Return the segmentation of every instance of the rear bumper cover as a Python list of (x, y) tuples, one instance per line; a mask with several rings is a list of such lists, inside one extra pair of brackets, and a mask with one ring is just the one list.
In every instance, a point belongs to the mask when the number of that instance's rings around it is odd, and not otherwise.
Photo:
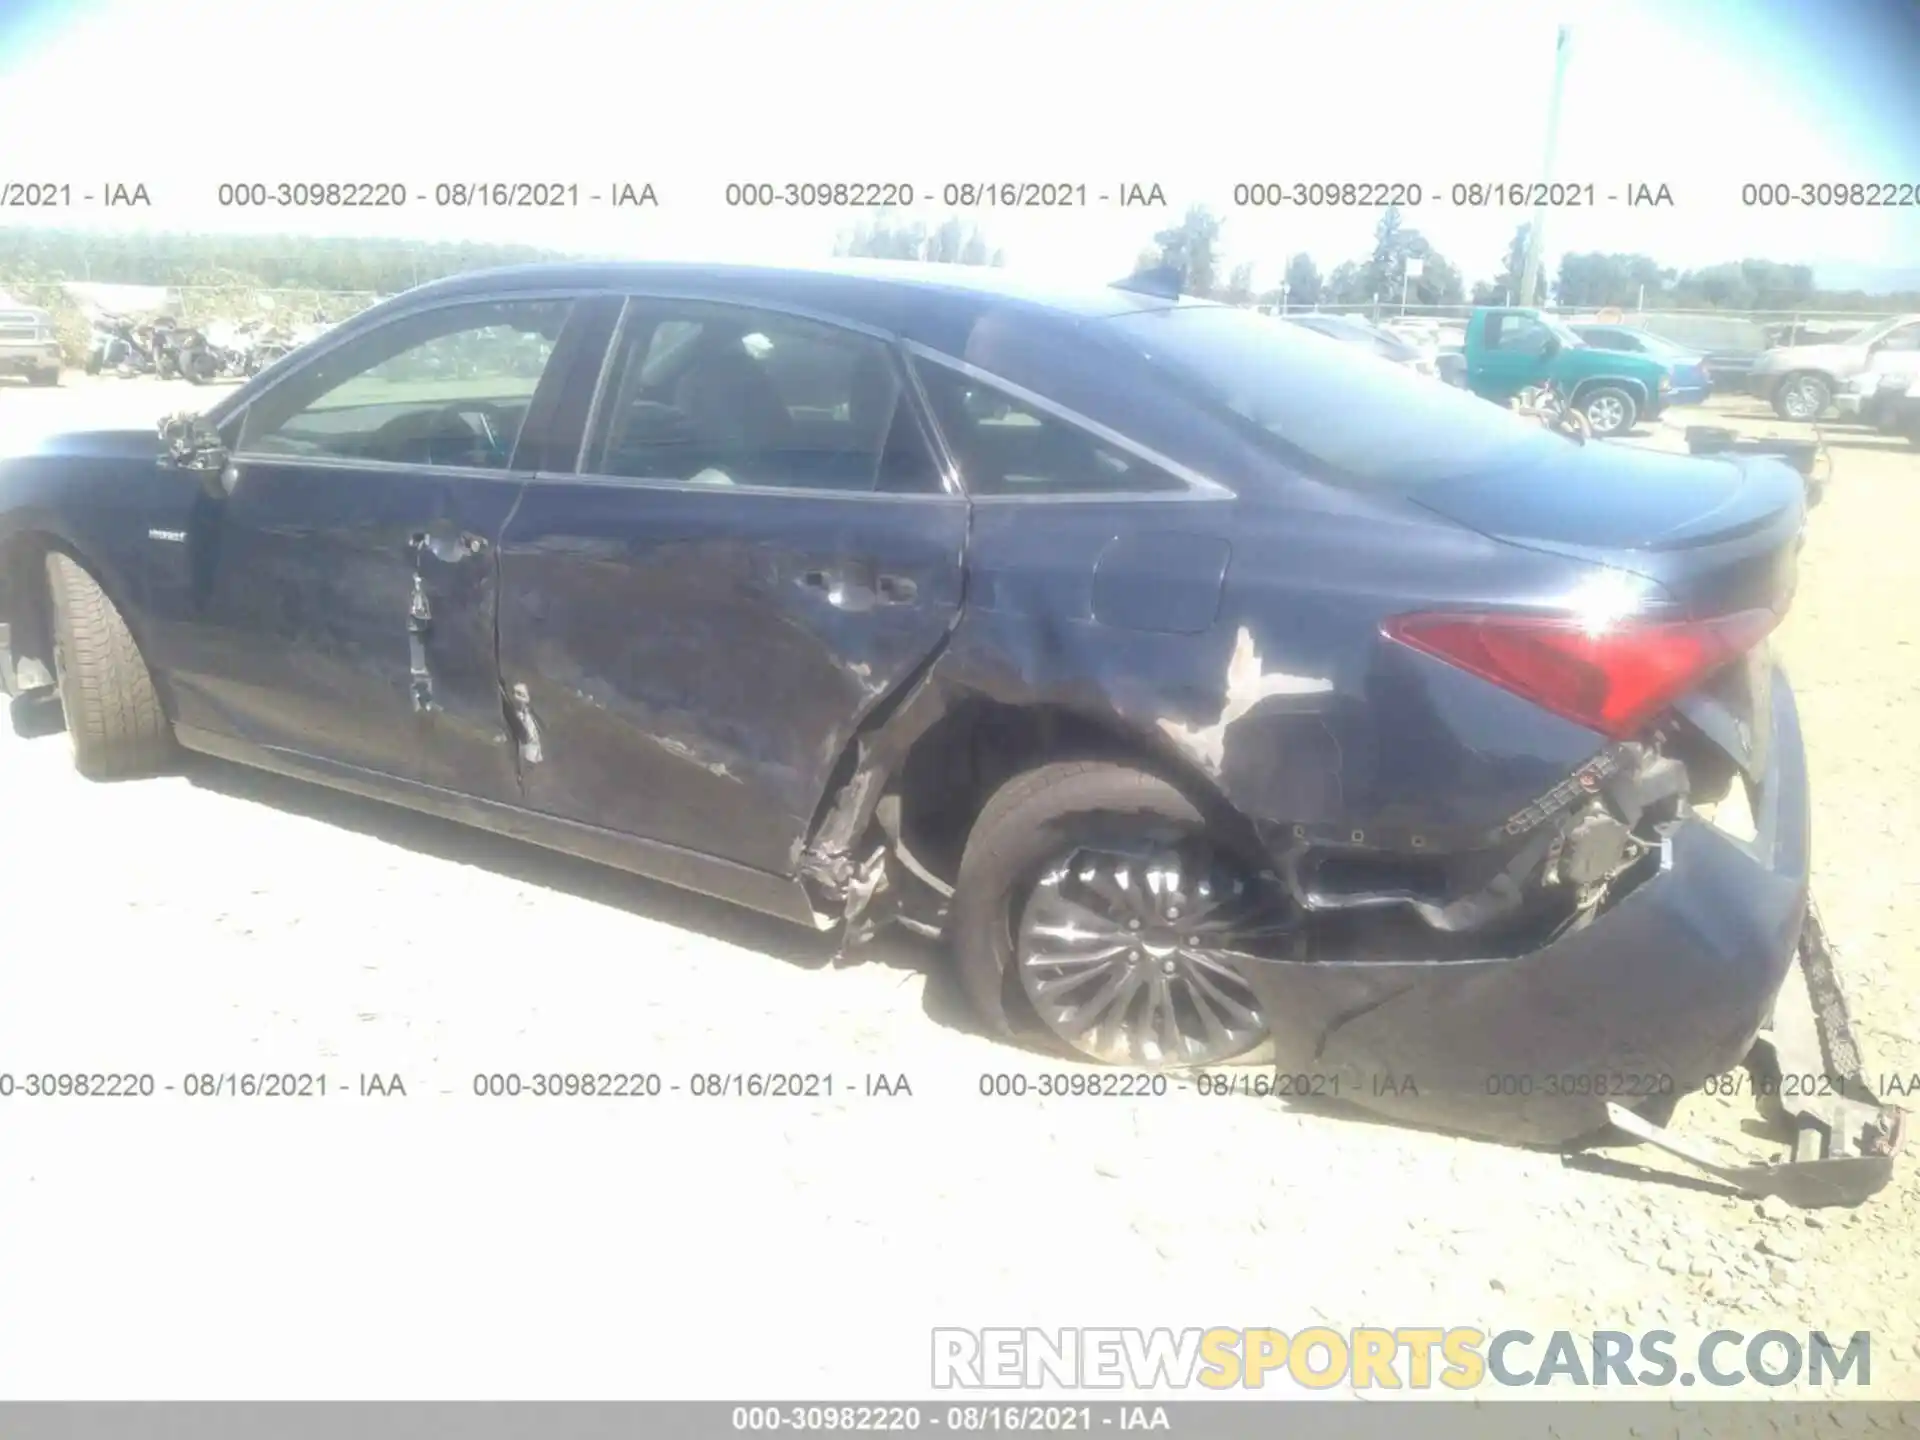
[(23, 345), (0, 345), (0, 375), (27, 375), (57, 372), (61, 365), (61, 353), (57, 343)]
[(1523, 957), (1460, 962), (1255, 962), (1248, 968), (1274, 1033), (1281, 1091), (1342, 1099), (1395, 1118), (1523, 1143), (1561, 1144), (1604, 1127), (1610, 1102), (1632, 1107), (1690, 1090), (1741, 1062), (1758, 1034), (1793, 963), (1808, 907), (1809, 798), (1797, 711), (1784, 675), (1775, 674), (1770, 762), (1752, 797), (1757, 838), (1745, 844), (1697, 819), (1682, 819), (1669, 832), (1661, 869), (1586, 925)]

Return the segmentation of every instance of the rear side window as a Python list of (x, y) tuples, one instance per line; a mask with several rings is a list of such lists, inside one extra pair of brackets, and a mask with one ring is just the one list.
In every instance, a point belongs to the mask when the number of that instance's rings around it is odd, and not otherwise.
[(862, 492), (935, 493), (942, 487), (932, 453), (905, 397), (899, 368), (888, 346), (873, 337), (806, 320), (742, 307), (674, 302), (635, 301), (622, 328), (588, 449), (587, 472), (605, 476), (706, 485)]
[(1227, 412), (1284, 459), (1325, 480), (1400, 491), (1559, 454), (1568, 442), (1538, 424), (1459, 388), (1367, 353), (1363, 347), (1333, 342), (1295, 326), (1234, 307), (1186, 304), (1097, 321), (1109, 337), (1131, 350), (1170, 384), (1196, 400)]
[(943, 364), (915, 361), (916, 370), (939, 427), (953, 451), (969, 493), (976, 496), (1046, 496), (1185, 492), (1189, 487), (1181, 479), (1063, 419)]

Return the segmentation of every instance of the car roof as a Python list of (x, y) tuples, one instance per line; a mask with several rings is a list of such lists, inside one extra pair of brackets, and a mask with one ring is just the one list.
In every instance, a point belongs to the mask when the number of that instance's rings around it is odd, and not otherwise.
[(593, 261), (536, 263), (468, 272), (423, 284), (387, 303), (453, 299), (532, 289), (655, 290), (689, 297), (810, 309), (896, 332), (936, 345), (951, 323), (968, 323), (984, 311), (1016, 307), (1079, 320), (1179, 307), (1217, 307), (1217, 302), (1121, 289), (1117, 284), (1047, 279), (993, 267), (920, 262), (841, 258), (816, 264), (785, 266), (746, 263), (632, 262)]

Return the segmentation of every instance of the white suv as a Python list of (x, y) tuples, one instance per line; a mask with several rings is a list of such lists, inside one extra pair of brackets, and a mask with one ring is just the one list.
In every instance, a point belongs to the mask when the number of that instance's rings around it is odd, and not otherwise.
[(39, 386), (58, 385), (61, 373), (61, 352), (52, 317), (44, 310), (20, 304), (0, 293), (0, 375), (25, 375), (31, 384)]

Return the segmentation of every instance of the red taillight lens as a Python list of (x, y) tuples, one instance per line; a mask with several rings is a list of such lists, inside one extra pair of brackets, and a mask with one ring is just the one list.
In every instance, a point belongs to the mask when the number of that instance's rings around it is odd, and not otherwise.
[(1771, 609), (1757, 609), (1700, 621), (1657, 623), (1627, 621), (1594, 630), (1577, 621), (1526, 616), (1417, 614), (1392, 618), (1383, 628), (1388, 637), (1447, 662), (1616, 740), (1632, 736), (1650, 719), (1713, 672), (1757, 646), (1781, 620)]

